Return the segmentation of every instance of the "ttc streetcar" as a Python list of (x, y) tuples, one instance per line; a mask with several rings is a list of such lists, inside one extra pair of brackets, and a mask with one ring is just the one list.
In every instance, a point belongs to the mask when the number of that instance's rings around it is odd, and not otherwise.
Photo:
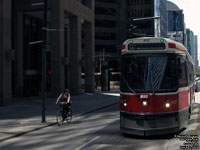
[(146, 37), (142, 38), (127, 39), (122, 45), (121, 68), (120, 95), (120, 129), (121, 133), (145, 136), (165, 134), (178, 132), (183, 128), (187, 126), (192, 110), (192, 105), (194, 102), (194, 64), (192, 58), (186, 49), (182, 44), (172, 40), (164, 38), (151, 38)]

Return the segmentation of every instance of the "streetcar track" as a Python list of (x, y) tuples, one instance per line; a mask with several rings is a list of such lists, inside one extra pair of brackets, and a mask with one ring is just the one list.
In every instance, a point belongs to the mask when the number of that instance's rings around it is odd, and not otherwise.
[(83, 144), (75, 149), (73, 150), (79, 150), (85, 147), (99, 138), (99, 136), (96, 137), (92, 139), (86, 143)]
[[(113, 144), (106, 144), (108, 145), (114, 146), (115, 147), (119, 145), (125, 138), (124, 137), (120, 137), (119, 140), (118, 140)], [(100, 148), (105, 145), (105, 144), (101, 144), (97, 146), (94, 150), (98, 150)], [(111, 136), (114, 137), (116, 136)]]
[(114, 144), (115, 146), (120, 144), (125, 138), (123, 137), (121, 137), (119, 141)]

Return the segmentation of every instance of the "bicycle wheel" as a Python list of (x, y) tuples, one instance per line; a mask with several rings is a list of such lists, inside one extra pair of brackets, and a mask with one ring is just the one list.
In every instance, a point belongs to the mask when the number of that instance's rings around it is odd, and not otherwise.
[(57, 114), (56, 121), (57, 119), (57, 125), (60, 126), (62, 125), (64, 121), (63, 116), (61, 111), (59, 110)]
[(67, 120), (67, 123), (71, 123), (72, 119), (72, 111), (73, 110), (69, 109), (66, 120)]

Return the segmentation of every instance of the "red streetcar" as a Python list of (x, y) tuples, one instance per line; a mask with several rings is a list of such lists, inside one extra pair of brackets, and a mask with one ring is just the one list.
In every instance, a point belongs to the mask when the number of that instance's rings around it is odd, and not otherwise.
[(185, 47), (182, 44), (172, 40), (164, 38), (136, 38), (134, 39), (129, 39), (124, 42), (122, 47), (121, 68), (120, 97), (120, 129), (122, 134), (123, 133), (146, 136), (151, 135), (156, 135), (174, 133), (187, 126), (192, 110), (192, 105), (194, 101), (194, 64), (192, 59)]

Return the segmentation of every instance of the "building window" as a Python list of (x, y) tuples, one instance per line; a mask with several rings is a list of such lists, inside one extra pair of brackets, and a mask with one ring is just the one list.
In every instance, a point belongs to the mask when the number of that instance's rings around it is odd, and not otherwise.
[(86, 6), (90, 8), (92, 7), (92, 0), (81, 0), (81, 3)]
[(145, 17), (151, 17), (152, 16), (152, 12), (151, 9), (145, 9), (144, 14)]
[(110, 8), (96, 7), (95, 10), (95, 14), (102, 15), (108, 15), (115, 16), (117, 12), (116, 13), (116, 9)]
[(112, 3), (116, 3), (116, 0), (96, 0), (99, 2)]
[(153, 2), (150, 0), (145, 0), (145, 4), (151, 4)]
[(86, 4), (86, 0), (81, 0), (81, 3), (85, 5)]
[(102, 32), (104, 33), (100, 32), (95, 34), (95, 38), (101, 40), (106, 40), (104, 39), (109, 40), (116, 40), (116, 34), (112, 33), (108, 33)]
[(98, 27), (102, 27), (111, 28), (116, 27), (116, 22), (115, 21), (103, 20), (95, 20), (95, 26)]

